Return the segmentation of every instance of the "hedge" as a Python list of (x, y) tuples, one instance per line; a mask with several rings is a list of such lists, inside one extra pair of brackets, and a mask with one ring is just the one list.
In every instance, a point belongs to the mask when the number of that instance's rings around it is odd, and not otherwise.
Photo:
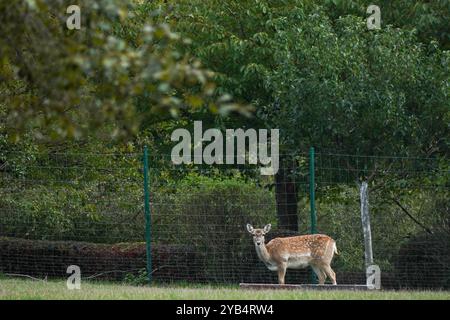
[(450, 289), (450, 234), (444, 231), (428, 234), (420, 234), (413, 237), (401, 246), (395, 265), (398, 278), (403, 288), (424, 289)]
[[(79, 266), (83, 277), (95, 276), (100, 279), (121, 280), (127, 274), (137, 274), (146, 267), (146, 252), (145, 243), (141, 242), (133, 243), (101, 244), (84, 242), (31, 240), (15, 238), (0, 237), (0, 272), (7, 274), (20, 274), (38, 277), (67, 277), (66, 269), (70, 264)], [(192, 280), (202, 278), (191, 264), (198, 260), (192, 247), (184, 245), (167, 245), (160, 244), (152, 246), (152, 267), (155, 280), (168, 278), (186, 280)]]

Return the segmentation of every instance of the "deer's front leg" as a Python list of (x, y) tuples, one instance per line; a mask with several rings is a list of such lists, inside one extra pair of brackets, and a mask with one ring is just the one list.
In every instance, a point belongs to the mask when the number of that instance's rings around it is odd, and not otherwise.
[(285, 277), (287, 265), (286, 263), (280, 263), (278, 266), (278, 276), (279, 284), (283, 285), (284, 283), (285, 285)]

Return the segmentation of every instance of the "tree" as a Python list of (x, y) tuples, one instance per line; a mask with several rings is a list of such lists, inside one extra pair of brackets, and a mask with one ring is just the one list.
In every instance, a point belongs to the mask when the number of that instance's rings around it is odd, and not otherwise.
[[(213, 69), (215, 73), (214, 79), (218, 86), (218, 92), (229, 92), (238, 100), (258, 106), (267, 105), (273, 102), (273, 96), (270, 88), (266, 86), (266, 79), (268, 74), (274, 67), (273, 61), (275, 52), (271, 38), (275, 31), (272, 24), (277, 19), (283, 17), (290, 9), (290, 5), (283, 4), (273, 5), (270, 10), (266, 2), (245, 1), (241, 2), (223, 1), (194, 2), (178, 1), (165, 9), (169, 10), (161, 15), (161, 19), (170, 23), (172, 27), (183, 35), (191, 39), (193, 52), (202, 62), (206, 66)], [(293, 168), (287, 167), (279, 170), (275, 179), (277, 206), (277, 213), (279, 217), (279, 227), (294, 231), (298, 229), (297, 212), (297, 186)], [(219, 120), (224, 127), (270, 127), (271, 123), (262, 114), (250, 119), (246, 119), (230, 117)], [(282, 163), (294, 163), (288, 159)]]
[[(249, 124), (281, 129), (282, 153), (296, 154), (312, 145), (325, 149), (338, 150), (352, 154), (434, 155), (447, 153), (448, 121), (448, 68), (449, 54), (433, 45), (425, 46), (419, 42), (413, 32), (385, 26), (381, 31), (368, 31), (365, 24), (365, 15), (330, 18), (330, 12), (310, 1), (289, 1), (277, 2), (249, 0), (245, 1), (187, 1), (179, 0), (160, 18), (172, 24), (176, 30), (192, 40), (191, 48), (206, 66), (215, 71), (218, 90), (225, 90), (256, 106), (256, 117)], [(288, 199), (284, 196), (277, 196), (280, 224), (285, 225), (281, 217), (297, 214), (297, 189), (295, 183), (295, 159), (287, 155), (281, 162), (292, 164), (286, 168), (288, 175), (282, 169), (276, 178), (279, 192), (293, 191)], [(286, 228), (297, 230), (296, 219), (291, 219)]]
[[(390, 25), (394, 27), (399, 27), (405, 30), (413, 30), (417, 32), (418, 38), (423, 43), (428, 44), (433, 41), (437, 41), (442, 49), (446, 50), (450, 49), (450, 27), (448, 23), (450, 16), (450, 2), (446, 0), (431, 1), (423, 0), (400, 0), (396, 1), (384, 0), (380, 0), (376, 2), (381, 11), (382, 27), (386, 27)], [(334, 20), (347, 15), (364, 16), (368, 16), (366, 13), (368, 6), (375, 3), (366, 0), (327, 0), (322, 3), (328, 15)]]
[[(25, 132), (33, 132), (35, 139), (78, 138), (86, 135), (89, 130), (109, 126), (111, 136), (135, 134), (139, 128), (140, 118), (146, 115), (168, 114), (175, 116), (181, 108), (196, 108), (207, 105), (213, 112), (223, 106), (230, 108), (229, 100), (221, 104), (217, 102), (211, 80), (212, 73), (202, 67), (198, 61), (188, 54), (182, 54), (174, 49), (173, 43), (184, 41), (179, 36), (171, 31), (165, 23), (154, 24), (150, 16), (131, 26), (134, 3), (123, 4), (119, 1), (82, 1), (78, 3), (81, 9), (81, 30), (70, 30), (66, 29), (66, 8), (63, 3), (44, 0), (10, 2), (0, 2), (0, 18), (2, 25), (0, 32), (0, 79), (1, 108), (6, 110), (6, 117), (0, 121), (0, 135), (16, 141)], [(137, 108), (136, 100), (145, 101)], [(134, 42), (127, 41), (131, 32)], [(194, 89), (188, 93), (184, 89), (189, 87)]]

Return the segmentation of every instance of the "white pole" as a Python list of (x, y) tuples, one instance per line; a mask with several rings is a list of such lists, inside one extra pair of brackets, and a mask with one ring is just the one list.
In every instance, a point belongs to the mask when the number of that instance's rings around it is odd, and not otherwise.
[(367, 181), (363, 181), (360, 186), (360, 191), (361, 213), (361, 217), (364, 236), (365, 252), (365, 262), (366, 268), (372, 265), (373, 263), (372, 239), (371, 234), (370, 218), (369, 211), (368, 187)]

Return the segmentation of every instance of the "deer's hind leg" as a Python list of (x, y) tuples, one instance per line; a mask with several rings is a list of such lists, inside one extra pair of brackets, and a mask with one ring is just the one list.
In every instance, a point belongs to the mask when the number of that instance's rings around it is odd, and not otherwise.
[(315, 265), (311, 265), (312, 268), (314, 272), (317, 276), (319, 281), (319, 284), (323, 285), (325, 283), (326, 277), (326, 273), (319, 267)]
[(324, 265), (324, 268), (323, 268), (325, 272), (331, 280), (333, 285), (337, 285), (336, 279), (336, 275), (334, 271), (332, 269), (330, 265)]

